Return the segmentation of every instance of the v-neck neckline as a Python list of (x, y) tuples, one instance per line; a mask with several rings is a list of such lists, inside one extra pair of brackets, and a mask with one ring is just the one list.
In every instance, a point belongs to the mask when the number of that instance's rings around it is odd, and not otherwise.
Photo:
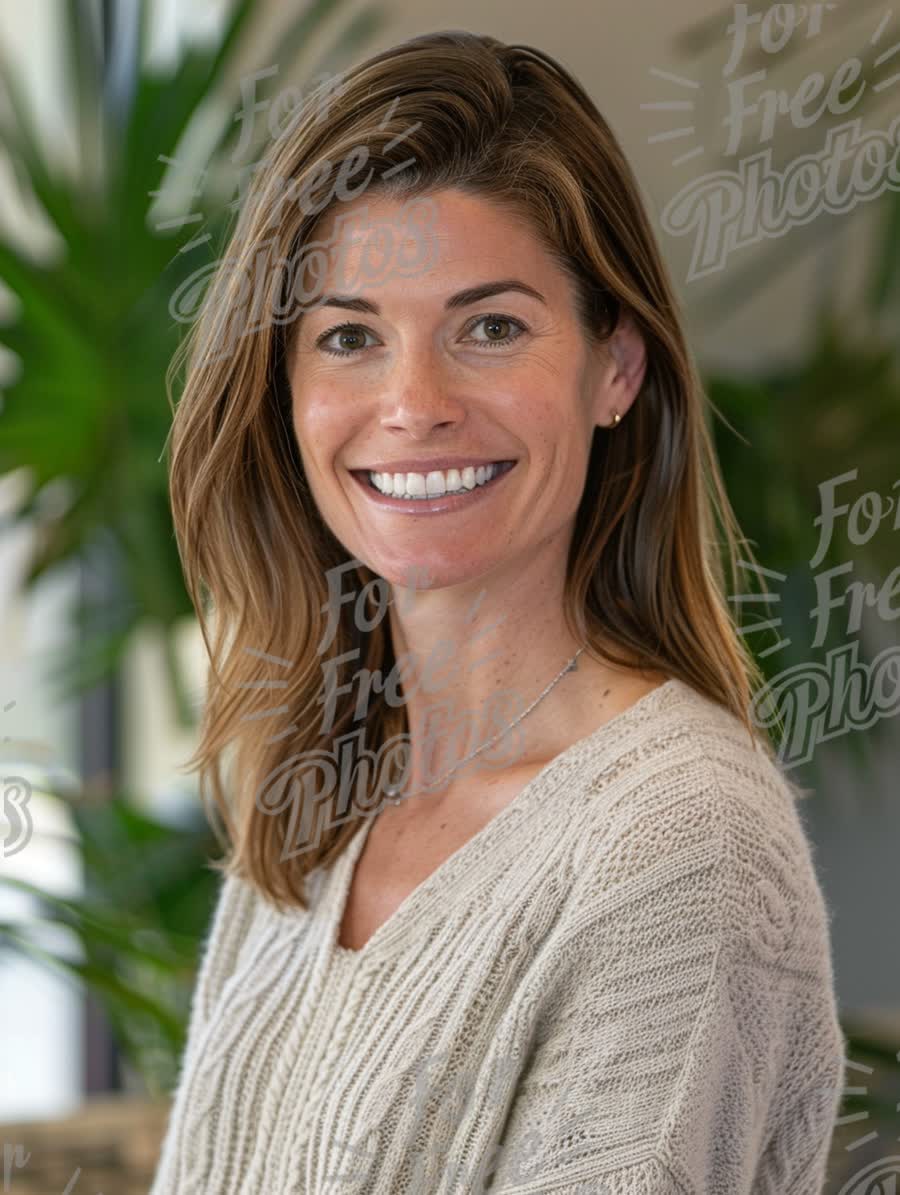
[(555, 756), (521, 788), (514, 798), (413, 888), (384, 922), (380, 924), (361, 947), (355, 950), (341, 945), (338, 941), (356, 865), (376, 815), (368, 815), (330, 871), (322, 897), (323, 930), (330, 957), (340, 964), (369, 961), (376, 953), (381, 953), (397, 940), (416, 910), (421, 912), (442, 882), (453, 872), (458, 883), (482, 852), (485, 842), (491, 839), (500, 840), (518, 824), (530, 800), (549, 795), (548, 785), (554, 780), (561, 782), (569, 773), (569, 769), (591, 755), (603, 743), (611, 741), (622, 727), (676, 689), (686, 687), (676, 678), (671, 678), (643, 695), (630, 705)]

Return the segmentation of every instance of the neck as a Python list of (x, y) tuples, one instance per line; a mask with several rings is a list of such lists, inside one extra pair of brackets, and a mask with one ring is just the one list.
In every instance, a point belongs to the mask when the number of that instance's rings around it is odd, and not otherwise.
[[(603, 699), (627, 674), (592, 657), (570, 633), (563, 617), (562, 575), (557, 585), (548, 585), (544, 568), (541, 580), (519, 567), (507, 585), (501, 579), (431, 590), (394, 590), (390, 612), (393, 643), (402, 678), (410, 742), (410, 760), (403, 791), (417, 792), (455, 767), (467, 755), (497, 737), (497, 741), (459, 769), (458, 778), (471, 782), (478, 774), (545, 761), (593, 730), (601, 719)], [(577, 654), (577, 667), (559, 676)], [(456, 776), (429, 791), (441, 793)]]

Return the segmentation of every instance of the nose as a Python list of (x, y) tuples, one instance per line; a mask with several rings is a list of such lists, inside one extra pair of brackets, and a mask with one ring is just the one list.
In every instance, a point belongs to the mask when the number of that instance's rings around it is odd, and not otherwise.
[(458, 426), (465, 417), (464, 403), (454, 387), (448, 368), (442, 364), (440, 352), (432, 345), (426, 344), (410, 348), (397, 356), (395, 363), (382, 380), (383, 386), (380, 421), (383, 429), (404, 431), (416, 439), (426, 438), (433, 430)]

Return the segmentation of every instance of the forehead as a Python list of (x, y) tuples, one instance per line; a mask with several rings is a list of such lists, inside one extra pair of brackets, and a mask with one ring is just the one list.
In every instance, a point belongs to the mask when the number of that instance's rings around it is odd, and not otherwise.
[(358, 293), (400, 285), (407, 289), (444, 291), (501, 276), (526, 277), (543, 291), (557, 287), (561, 295), (567, 288), (567, 280), (543, 245), (537, 231), (525, 216), (487, 198), (449, 189), (411, 199), (394, 199), (373, 191), (350, 202), (335, 202), (323, 215), (309, 238), (323, 247), (322, 290)]

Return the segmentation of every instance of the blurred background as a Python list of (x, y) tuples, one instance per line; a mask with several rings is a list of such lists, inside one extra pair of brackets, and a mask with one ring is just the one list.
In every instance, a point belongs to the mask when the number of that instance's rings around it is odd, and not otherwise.
[(828, 1191), (879, 1191), (900, 1135), (900, 965), (898, 914), (900, 643), (900, 167), (900, 13), (871, 2), (727, 6), (707, 0), (503, 4), (493, 0), (278, 3), (274, 0), (37, 0), (0, 7), (0, 979), (0, 1116), (6, 1191), (60, 1192), (78, 1170), (79, 1190), (124, 1195), (148, 1189), (175, 1080), (197, 960), (217, 886), (206, 862), (220, 853), (183, 763), (193, 750), (204, 687), (203, 645), (183, 585), (168, 509), (163, 447), (170, 421), (164, 371), (188, 322), (175, 302), (222, 252), (252, 170), (311, 88), (375, 51), (430, 29), (465, 28), (551, 52), (584, 84), (620, 139), (636, 174), (687, 315), (689, 336), (711, 399), (711, 424), (732, 503), (764, 573), (747, 568), (729, 601), (767, 677), (771, 703), (791, 712), (781, 750), (782, 766), (809, 791), (800, 806), (830, 911), (837, 987), (848, 1048), (848, 1087), (835, 1131)]

